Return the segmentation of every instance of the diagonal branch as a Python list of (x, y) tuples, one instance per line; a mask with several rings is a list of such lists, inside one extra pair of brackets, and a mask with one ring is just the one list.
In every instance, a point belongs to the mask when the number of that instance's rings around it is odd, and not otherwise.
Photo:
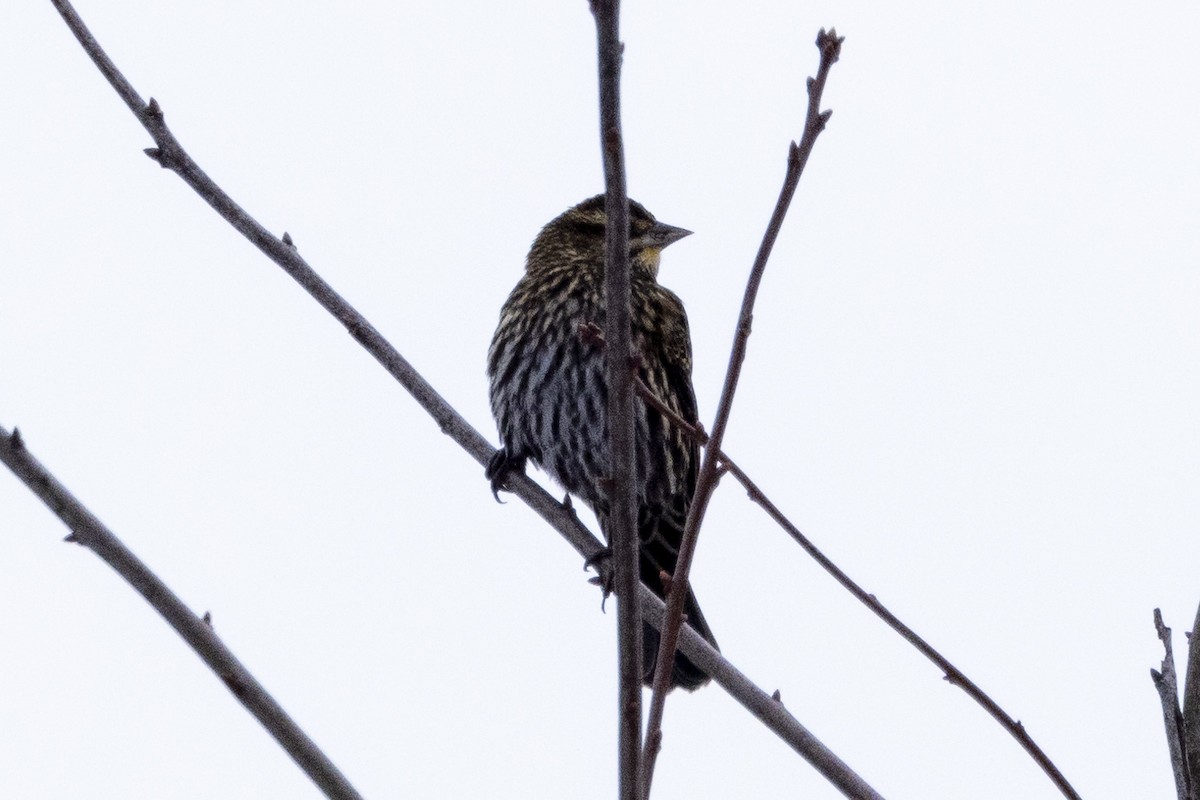
[[(922, 637), (898, 618), (872, 594), (863, 589), (803, 534), (763, 492), (753, 480), (725, 452), (716, 450), (719, 466), (733, 476), (746, 490), (749, 498), (758, 505), (805, 550), (826, 572), (941, 670), (947, 682), (957, 686), (982, 707), (1020, 744), (1067, 798), (1078, 800), (1078, 795), (1058, 768), (1028, 733), (1023, 725), (1008, 714), (984, 691)], [(642, 398), (701, 445), (709, 446), (709, 438), (699, 425), (686, 421), (669, 408), (644, 382), (638, 381), (636, 388)], [(1196, 686), (1191, 695), (1197, 708), (1192, 717), (1200, 712), (1200, 647), (1194, 647), (1189, 661), (1188, 686)], [(1200, 637), (1200, 612), (1198, 612), (1193, 641)], [(1195, 746), (1195, 738), (1187, 738), (1188, 742)], [(1196, 681), (1191, 680), (1195, 671)]]
[[(173, 170), (220, 215), (301, 285), (320, 305), (349, 330), (352, 336), (411, 394), (442, 430), (483, 467), (488, 464), (495, 452), (485, 438), (460, 416), (369, 322), (325, 282), (297, 253), (287, 233), (279, 240), (253, 219), (194, 163), (165, 124), (157, 103), (145, 104), (95, 40), (67, 0), (51, 0), (89, 56), (153, 138), (157, 147), (147, 152), (164, 166)], [(880, 796), (800, 725), (788, 711), (745, 678), (731, 663), (688, 629), (677, 647), (702, 668), (735, 699), (815, 767), (847, 797), (869, 800)], [(604, 547), (580, 522), (570, 507), (558, 502), (529, 477), (514, 471), (505, 476), (506, 487), (534, 510), (586, 560), (594, 560)], [(643, 584), (639, 589), (640, 612), (654, 627), (660, 627), (665, 605)]]
[(723, 462), (745, 488), (751, 500), (759, 505), (824, 569), (852, 594), (942, 671), (946, 681), (960, 688), (972, 699), (986, 710), (1022, 747), (1046, 774), (1065, 797), (1071, 800), (1079, 800), (1079, 796), (1064, 775), (1029, 734), (1022, 723), (1012, 717), (982, 689), (923, 638), (897, 617), (872, 594), (865, 591), (823, 553), (766, 497), (754, 482), (732, 462)]
[(639, 538), (636, 530), (633, 395), (630, 365), (632, 350), (629, 259), (628, 254), (629, 216), (620, 110), (620, 75), (623, 48), (619, 38), (619, 0), (591, 0), (591, 10), (596, 23), (599, 75), (600, 134), (606, 191), (605, 326), (609, 347), (605, 348), (609, 439), (608, 493), (609, 508), (604, 527), (612, 553), (618, 609), (618, 661), (619, 797), (623, 800), (641, 800), (641, 738), (642, 629), (635, 595), (639, 582)]
[[(678, 647), (696, 664), (761, 722), (786, 742), (847, 798), (855, 800), (883, 800), (879, 794), (790, 714), (777, 696), (769, 695), (753, 683), (688, 626), (680, 630)], [(661, 631), (667, 611), (664, 603), (644, 584), (639, 587), (642, 612), (650, 623)]]
[(0, 460), (61, 519), (71, 532), (65, 539), (90, 549), (135, 588), (193, 649), (242, 704), (266, 729), (327, 797), (339, 800), (361, 800), (361, 796), (331, 761), (290, 717), (216, 635), (208, 621), (198, 617), (94, 515), (61, 484), (26, 448), (18, 430), (9, 433), (0, 426)]
[(808, 105), (804, 133), (799, 144), (791, 143), (784, 183), (752, 268), (743, 299), (734, 341), (709, 445), (705, 450), (693, 499), (689, 511), (667, 602), (668, 614), (660, 642), (653, 692), (647, 726), (645, 768), (647, 788), (652, 780), (654, 763), (661, 740), (661, 726), (668, 686), (666, 671), (671, 663), (688, 589), (688, 578), (702, 520), (718, 479), (717, 459), (732, 409), (733, 400), (746, 354), (755, 301), (766, 266), (811, 151), (832, 113), (820, 111), (820, 104), (827, 77), (832, 66), (838, 60), (843, 39), (832, 29), (821, 29), (816, 40), (820, 61), (816, 77), (807, 79)]

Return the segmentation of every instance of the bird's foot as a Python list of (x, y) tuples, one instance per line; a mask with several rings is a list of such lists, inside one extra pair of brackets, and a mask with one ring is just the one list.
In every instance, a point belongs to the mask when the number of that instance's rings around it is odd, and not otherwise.
[(494, 453), (485, 469), (485, 476), (490, 482), (490, 487), (497, 502), (503, 503), (498, 496), (500, 490), (511, 491), (510, 487), (506, 484), (506, 480), (511, 472), (524, 473), (526, 459), (523, 457), (517, 458), (509, 455), (507, 448), (502, 447)]
[[(602, 562), (611, 561), (613, 553), (610, 547), (603, 547), (585, 559), (583, 567), (586, 570), (595, 567)], [(597, 572), (608, 571), (603, 568), (598, 568)]]
[(601, 607), (603, 611), (608, 597), (613, 593), (615, 576), (612, 566), (612, 551), (610, 547), (604, 547), (584, 560), (584, 569), (595, 568), (598, 574), (589, 579), (589, 583), (599, 586), (602, 591), (602, 600)]

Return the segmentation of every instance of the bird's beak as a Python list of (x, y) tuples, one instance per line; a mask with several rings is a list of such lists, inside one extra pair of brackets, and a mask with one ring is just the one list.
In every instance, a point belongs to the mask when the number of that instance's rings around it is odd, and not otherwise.
[(691, 235), (692, 231), (662, 223), (657, 221), (641, 239), (646, 246), (661, 249), (687, 236)]

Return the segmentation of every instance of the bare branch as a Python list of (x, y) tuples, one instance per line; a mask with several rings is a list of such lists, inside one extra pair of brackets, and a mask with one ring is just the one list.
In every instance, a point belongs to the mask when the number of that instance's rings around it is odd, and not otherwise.
[(209, 614), (199, 618), (96, 517), (65, 488), (27, 449), (17, 429), (10, 434), (0, 426), (0, 460), (63, 521), (70, 531), (67, 540), (90, 549), (134, 587), (203, 660), (237, 699), (266, 729), (327, 797), (342, 800), (361, 800), (361, 796), (331, 761), (290, 717), (216, 635), (211, 626)]
[[(701, 523), (718, 479), (718, 456), (731, 412), (733, 400), (747, 348), (756, 297), (766, 265), (798, 184), (809, 155), (832, 112), (820, 112), (819, 108), (828, 73), (839, 57), (843, 38), (837, 36), (836, 29), (821, 29), (816, 40), (820, 60), (816, 78), (809, 78), (807, 86), (809, 100), (804, 133), (799, 145), (791, 143), (784, 183), (751, 271), (744, 295), (729, 363), (710, 439), (700, 469), (694, 496), (689, 511), (667, 602), (668, 614), (660, 642), (648, 723), (647, 745), (659, 743), (662, 719), (668, 687), (667, 672), (672, 661), (688, 588), (688, 577)], [(644, 758), (647, 787), (651, 782), (657, 749), (648, 749)]]
[[(846, 797), (858, 800), (883, 800), (879, 794), (793, 717), (776, 697), (769, 695), (749, 680), (690, 627), (683, 626), (677, 643), (680, 650), (758, 719), (787, 743)], [(644, 583), (640, 588), (642, 612), (650, 623), (661, 631), (666, 610), (662, 601)]]
[[(842, 585), (941, 669), (947, 681), (961, 688), (1009, 732), (1051, 779), (1065, 797), (1078, 799), (1078, 795), (1062, 773), (1030, 736), (1022, 724), (1010, 716), (985, 692), (919, 635), (896, 617), (872, 594), (865, 591), (813, 544), (765, 495), (743, 470), (711, 440), (699, 424), (681, 419), (643, 383), (639, 382), (638, 391), (643, 398), (706, 448), (706, 463), (711, 455), (716, 462), (715, 473), (729, 472), (743, 485), (751, 499), (758, 504)], [(832, 111), (818, 112), (820, 97), (828, 71), (826, 48), (841, 48), (834, 29), (827, 34), (822, 30), (816, 42), (823, 55), (817, 78), (808, 79), (809, 103), (805, 135), (799, 147), (793, 144), (790, 154), (788, 178), (771, 221), (747, 288), (747, 300), (752, 304), (766, 259), (777, 235), (795, 185), (788, 189), (793, 167), (798, 163), (801, 171), (811, 151), (813, 142), (831, 116)], [(654, 759), (661, 744), (661, 721), (665, 695), (661, 699), (656, 685), (648, 723), (645, 767), (648, 777), (652, 775)], [(727, 378), (728, 389), (730, 375), (736, 385), (735, 362), (739, 372), (750, 330), (751, 315), (745, 302)], [(1200, 648), (1194, 648), (1189, 670), (1196, 668), (1196, 746), (1200, 750)], [(714, 431), (729, 414), (724, 392)], [(1198, 610), (1195, 628), (1200, 635), (1200, 614)], [(684, 549), (690, 544), (685, 534)], [(834, 62), (837, 58), (837, 51), (831, 55)]]
[(1189, 639), (1189, 654), (1185, 677), (1183, 704), (1183, 749), (1188, 769), (1189, 783), (1194, 794), (1200, 786), (1200, 607), (1197, 612)]
[(642, 628), (635, 595), (639, 582), (639, 541), (636, 529), (633, 397), (631, 368), (632, 346), (628, 238), (629, 214), (620, 113), (620, 78), (622, 47), (619, 37), (619, 0), (592, 0), (591, 7), (597, 30), (601, 145), (606, 191), (605, 337), (609, 344), (605, 351), (608, 395), (609, 457), (608, 491), (609, 507), (604, 529), (612, 552), (618, 608), (618, 641), (619, 797), (623, 800), (638, 800), (642, 796), (641, 740)]
[(1164, 656), (1161, 673), (1151, 669), (1151, 676), (1161, 702), (1170, 758), (1176, 785), (1178, 800), (1195, 800), (1183, 746), (1184, 736), (1183, 722), (1178, 703), (1178, 690), (1171, 639), (1171, 630), (1164, 625), (1160, 609), (1154, 609), (1154, 619), (1156, 631), (1164, 647)]
[[(754, 481), (724, 451), (716, 451), (721, 467), (742, 484), (751, 500), (757, 504), (782, 528), (824, 569), (840, 584), (942, 670), (947, 681), (959, 687), (986, 710), (1015, 738), (1067, 797), (1074, 798), (1078, 796), (1057, 767), (1032, 739), (1022, 724), (1011, 717), (988, 695), (939, 652), (886, 608), (875, 596), (863, 589), (808, 539), (762, 491)], [(640, 380), (636, 387), (640, 396), (702, 445), (709, 442), (707, 434), (696, 424), (688, 423), (676, 414)], [(1189, 662), (1189, 686), (1192, 685), (1192, 669), (1200, 670), (1200, 648), (1192, 648), (1192, 658)], [(1193, 641), (1200, 633), (1200, 612), (1198, 612)], [(1200, 676), (1195, 682), (1200, 685)]]
[[(684, 432), (701, 446), (707, 445), (709, 441), (708, 435), (703, 429), (699, 422), (690, 422), (681, 417), (650, 389), (640, 377), (635, 377), (635, 388), (639, 396), (661, 414)], [(723, 461), (727, 458), (722, 452), (721, 457)]]
[(723, 458), (723, 462), (734, 476), (746, 488), (749, 498), (759, 505), (825, 570), (888, 625), (943, 671), (945, 680), (961, 689), (981, 706), (1015, 738), (1066, 798), (1079, 800), (1079, 796), (1058, 768), (1028, 733), (1022, 723), (1009, 715), (985, 692), (937, 650), (890, 611), (872, 594), (865, 591), (823, 553), (772, 503), (752, 480), (734, 462)]
[[(289, 240), (276, 239), (240, 207), (196, 165), (163, 122), (161, 111), (153, 100), (148, 107), (112, 63), (66, 0), (52, 0), (74, 35), (154, 139), (153, 158), (173, 170), (216, 211), (294, 279), (354, 337), (414, 398), (447, 434), (482, 466), (486, 466), (496, 452), (483, 436), (461, 417), (368, 321), (325, 282), (298, 254)], [(727, 660), (689, 629), (684, 631), (677, 647), (713, 677), (725, 690), (832, 781), (845, 796), (855, 798), (876, 798), (880, 796), (806, 731), (782, 705), (768, 706), (769, 696), (748, 680)], [(524, 501), (587, 560), (592, 560), (605, 548), (580, 522), (570, 507), (556, 500), (525, 474), (510, 472), (505, 478), (506, 488)], [(644, 584), (639, 589), (639, 613), (653, 626), (660, 627), (665, 605)]]

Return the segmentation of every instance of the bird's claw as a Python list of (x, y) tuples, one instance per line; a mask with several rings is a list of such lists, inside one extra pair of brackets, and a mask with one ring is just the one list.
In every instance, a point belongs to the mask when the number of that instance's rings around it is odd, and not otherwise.
[(506, 448), (502, 447), (492, 455), (485, 469), (485, 476), (490, 482), (490, 488), (497, 503), (504, 503), (499, 497), (500, 490), (511, 491), (506, 483), (506, 479), (511, 472), (515, 471), (523, 474), (525, 465), (525, 459), (511, 457)]
[(584, 570), (595, 567), (598, 563), (612, 559), (612, 551), (610, 547), (603, 547), (585, 559), (583, 566)]
[(613, 577), (611, 572), (605, 575), (599, 575), (589, 578), (588, 582), (593, 585), (601, 587), (602, 595), (601, 609), (604, 613), (606, 602), (609, 596), (613, 594)]
[(583, 569), (596, 568), (598, 574), (589, 579), (589, 583), (600, 587), (602, 591), (602, 600), (601, 607), (603, 612), (608, 597), (613, 593), (615, 578), (611, 565), (612, 551), (610, 547), (604, 547), (585, 559)]

